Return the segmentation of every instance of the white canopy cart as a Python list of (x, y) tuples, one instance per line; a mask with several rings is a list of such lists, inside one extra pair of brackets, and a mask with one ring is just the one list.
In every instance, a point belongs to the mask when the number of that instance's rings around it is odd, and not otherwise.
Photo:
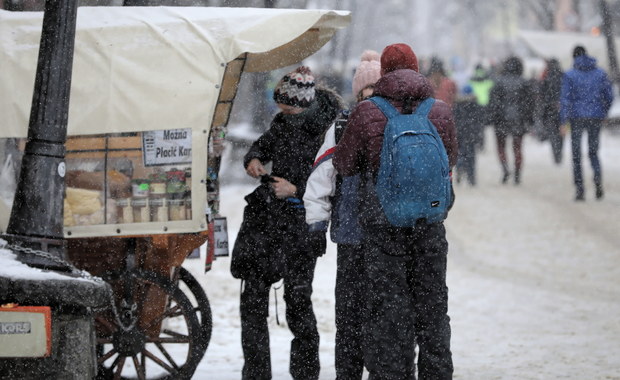
[[(111, 378), (189, 378), (206, 350), (211, 331), (210, 311), (206, 295), (196, 280), (180, 266), (189, 253), (213, 236), (214, 217), (219, 214), (217, 180), (220, 159), (211, 146), (223, 137), (242, 72), (270, 71), (300, 62), (326, 44), (337, 30), (350, 23), (350, 12), (327, 10), (194, 7), (79, 7), (78, 11), (66, 150), (66, 190), (64, 220), (68, 255), (73, 264), (109, 281), (115, 290), (117, 312), (107, 311), (96, 316), (100, 373)], [(0, 144), (11, 139), (19, 149), (27, 135), (43, 14), (39, 12), (0, 12)], [(1, 199), (12, 199), (12, 194), (0, 194), (0, 232), (6, 231), (10, 207)]]

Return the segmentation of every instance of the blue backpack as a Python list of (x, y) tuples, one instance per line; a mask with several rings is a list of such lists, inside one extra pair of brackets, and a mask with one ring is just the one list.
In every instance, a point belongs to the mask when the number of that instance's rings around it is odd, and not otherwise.
[(443, 221), (446, 217), (451, 200), (451, 188), (448, 157), (442, 141), (435, 127), (428, 118), (428, 114), (435, 101), (432, 97), (420, 103), (413, 114), (402, 114), (385, 99), (380, 97), (374, 97), (370, 99), (381, 110), (388, 120), (384, 130), (384, 138), (380, 158), (380, 165), (375, 188), (384, 212), (388, 220), (392, 225), (400, 227), (413, 227), (418, 222), (435, 223)]

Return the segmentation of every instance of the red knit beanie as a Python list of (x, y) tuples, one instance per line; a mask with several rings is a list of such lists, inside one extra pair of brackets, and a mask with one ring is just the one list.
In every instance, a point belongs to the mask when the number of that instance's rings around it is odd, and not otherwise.
[(381, 57), (381, 69), (382, 75), (398, 69), (410, 69), (419, 72), (417, 57), (409, 45), (402, 43), (389, 45), (384, 48)]

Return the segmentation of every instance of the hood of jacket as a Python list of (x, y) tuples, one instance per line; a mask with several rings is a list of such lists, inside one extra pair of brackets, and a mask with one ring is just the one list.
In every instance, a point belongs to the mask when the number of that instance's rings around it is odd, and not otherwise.
[(596, 59), (592, 57), (586, 55), (582, 55), (577, 57), (576, 57), (574, 61), (574, 68), (581, 71), (588, 71), (592, 70), (596, 68)]
[[(358, 193), (359, 221), (362, 226), (384, 225), (388, 224), (374, 189), (374, 177), (379, 167), (385, 127), (387, 119), (378, 107), (368, 99), (357, 104), (352, 111), (342, 138), (336, 146), (332, 161), (338, 173), (344, 176), (351, 176), (359, 174), (361, 179)], [(401, 113), (406, 103), (410, 103), (414, 110), (423, 99), (433, 97), (434, 92), (429, 80), (414, 70), (401, 69), (383, 75), (376, 84), (374, 94), (387, 98)], [(436, 100), (428, 114), (428, 118), (436, 128), (446, 148), (451, 166), (455, 165), (457, 160), (458, 146), (452, 113), (449, 105), (441, 100)]]
[(374, 95), (380, 96), (394, 100), (403, 100), (407, 99), (416, 100), (425, 99), (434, 95), (433, 87), (428, 79), (421, 74), (413, 70), (407, 69), (403, 69), (390, 72), (384, 75), (376, 82)]

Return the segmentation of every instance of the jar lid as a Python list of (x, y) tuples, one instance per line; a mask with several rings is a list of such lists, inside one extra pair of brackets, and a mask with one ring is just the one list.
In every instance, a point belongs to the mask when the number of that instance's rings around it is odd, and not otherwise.
[(166, 174), (164, 173), (153, 173), (149, 175), (150, 181), (155, 182), (165, 182), (166, 180)]
[(185, 178), (185, 173), (184, 171), (176, 170), (173, 170), (166, 172), (167, 178), (170, 179), (175, 179), (184, 180)]

